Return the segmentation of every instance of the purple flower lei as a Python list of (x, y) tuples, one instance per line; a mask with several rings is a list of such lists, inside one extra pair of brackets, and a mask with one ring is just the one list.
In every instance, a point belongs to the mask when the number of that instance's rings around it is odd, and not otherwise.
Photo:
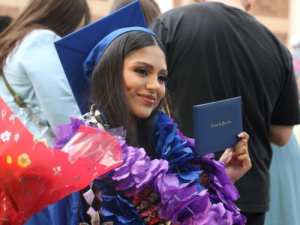
[[(195, 157), (194, 150), (194, 140), (184, 137), (181, 132), (177, 130), (177, 124), (164, 113), (160, 112), (156, 117), (155, 124), (152, 135), (153, 139), (152, 143), (153, 155), (155, 159), (151, 160), (143, 148), (137, 148), (127, 145), (125, 141), (119, 140), (123, 153), (123, 164), (119, 167), (98, 178), (94, 181), (94, 185), (102, 191), (102, 212), (105, 221), (112, 221), (116, 224), (145, 224), (139, 216), (130, 202), (131, 197), (141, 192), (146, 186), (152, 188), (158, 196), (160, 196), (162, 205), (159, 211), (159, 217), (174, 223), (178, 221), (183, 225), (198, 224), (208, 225), (227, 224), (235, 224), (240, 225), (245, 224), (246, 218), (240, 214), (239, 210), (233, 202), (240, 196), (235, 187), (231, 184), (231, 180), (225, 171), (225, 166), (223, 163), (213, 160), (214, 155), (212, 154), (200, 157)], [(59, 137), (54, 142), (55, 147), (62, 148), (72, 137), (76, 132), (80, 125), (88, 125), (84, 122), (72, 116), (71, 125), (64, 125), (57, 128)]]

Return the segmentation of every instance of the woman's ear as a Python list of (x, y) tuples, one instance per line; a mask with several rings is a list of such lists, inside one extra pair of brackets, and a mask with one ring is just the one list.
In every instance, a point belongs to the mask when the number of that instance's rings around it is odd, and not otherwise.
[(252, 8), (253, 5), (256, 0), (249, 0), (245, 8), (245, 9), (248, 13)]

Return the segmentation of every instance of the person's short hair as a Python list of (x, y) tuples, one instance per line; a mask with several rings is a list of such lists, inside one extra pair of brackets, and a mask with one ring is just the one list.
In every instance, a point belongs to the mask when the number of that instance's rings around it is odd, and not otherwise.
[(8, 16), (6, 16), (0, 15), (0, 33), (6, 28), (9, 26), (12, 21), (12, 17)]
[[(139, 0), (147, 25), (149, 27), (152, 22), (155, 18), (161, 14), (160, 8), (159, 7), (157, 3), (153, 0)], [(115, 0), (110, 11), (113, 12), (135, 1), (136, 0)]]

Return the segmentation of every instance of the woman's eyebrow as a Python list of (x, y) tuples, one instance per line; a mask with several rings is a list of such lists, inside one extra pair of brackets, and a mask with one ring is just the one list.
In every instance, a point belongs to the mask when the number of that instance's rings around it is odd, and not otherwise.
[[(153, 70), (154, 68), (152, 65), (142, 61), (137, 61), (132, 64), (140, 64), (145, 66)], [(165, 69), (161, 69), (160, 71), (166, 73), (167, 73), (169, 72)]]
[(154, 68), (152, 65), (145, 62), (139, 61), (132, 63), (135, 64), (141, 64), (151, 69), (155, 69)]

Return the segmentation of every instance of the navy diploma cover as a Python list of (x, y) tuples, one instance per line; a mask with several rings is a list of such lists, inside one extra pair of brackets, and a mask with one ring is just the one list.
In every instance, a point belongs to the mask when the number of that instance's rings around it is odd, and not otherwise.
[(239, 139), (237, 135), (243, 131), (242, 118), (241, 97), (237, 97), (224, 100), (200, 105), (193, 106), (194, 133), (195, 141), (195, 150), (197, 155), (200, 156), (211, 153), (228, 148), (233, 147), (238, 143)]

